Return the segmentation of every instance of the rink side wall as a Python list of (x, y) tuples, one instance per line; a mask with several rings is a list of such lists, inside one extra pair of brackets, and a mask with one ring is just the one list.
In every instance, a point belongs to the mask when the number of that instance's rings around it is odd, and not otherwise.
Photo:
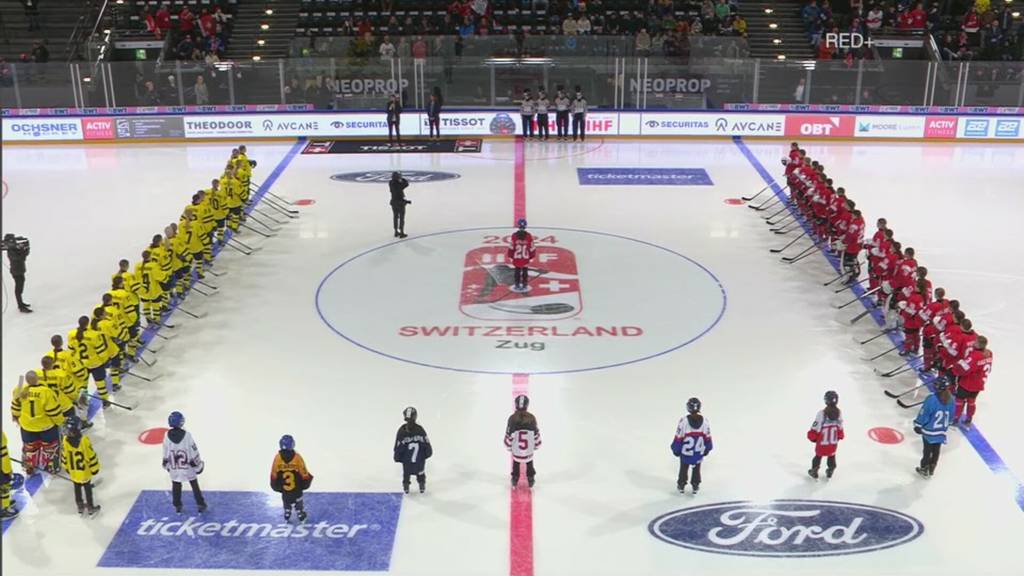
[[(1024, 108), (979, 108), (880, 106), (735, 105), (726, 110), (685, 111), (593, 110), (587, 114), (586, 133), (593, 137), (733, 138), (909, 141), (966, 141), (1024, 143)], [(265, 106), (234, 106), (62, 109), (3, 109), (2, 132), (3, 144), (62, 143), (138, 143), (227, 140), (334, 139), (377, 139), (387, 136), (387, 124), (381, 111), (307, 111), (304, 106), (269, 105)], [(523, 123), (517, 110), (455, 110), (441, 113), (441, 132), (445, 137), (508, 138), (521, 133)], [(428, 135), (427, 115), (411, 109), (401, 116), (401, 132), (405, 138)], [(554, 133), (554, 114), (548, 115)]]

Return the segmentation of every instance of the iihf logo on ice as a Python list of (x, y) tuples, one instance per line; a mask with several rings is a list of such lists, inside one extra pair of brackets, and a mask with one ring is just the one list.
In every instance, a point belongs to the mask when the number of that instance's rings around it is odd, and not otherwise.
[(803, 500), (776, 500), (767, 502), (728, 502), (682, 509), (660, 516), (649, 524), (650, 533), (662, 541), (689, 549), (722, 554), (764, 557), (817, 557), (872, 552), (908, 543), (922, 534), (924, 529), (920, 521), (899, 512), (866, 505), (827, 501)]

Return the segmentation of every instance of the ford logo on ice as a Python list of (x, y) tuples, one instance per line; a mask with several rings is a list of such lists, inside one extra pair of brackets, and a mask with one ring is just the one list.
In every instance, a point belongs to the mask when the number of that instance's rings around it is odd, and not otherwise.
[[(344, 182), (367, 183), (386, 183), (391, 180), (392, 171), (365, 171), (361, 172), (354, 172), (335, 174), (331, 176), (332, 180)], [(447, 172), (425, 171), (418, 171), (408, 170), (400, 172), (403, 177), (410, 182), (417, 183), (424, 183), (451, 180), (460, 178), (459, 174)]]
[(808, 557), (842, 555), (870, 552), (905, 544), (920, 536), (924, 529), (920, 521), (901, 513), (877, 507), (839, 502), (807, 500), (774, 500), (766, 502), (728, 502), (682, 509), (658, 517), (649, 524), (650, 533), (662, 541), (689, 549), (722, 554), (767, 557)]

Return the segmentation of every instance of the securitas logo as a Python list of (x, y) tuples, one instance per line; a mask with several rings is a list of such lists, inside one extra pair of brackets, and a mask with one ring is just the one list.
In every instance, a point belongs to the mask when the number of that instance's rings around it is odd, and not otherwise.
[(346, 129), (351, 130), (373, 128), (387, 128), (387, 122), (384, 120), (363, 120), (353, 121), (334, 121), (329, 125), (336, 130), (342, 130)]
[[(348, 182), (374, 184), (383, 184), (391, 181), (392, 171), (364, 171), (362, 172), (353, 172), (334, 174), (330, 179), (341, 182)], [(459, 174), (447, 172), (421, 171), (402, 171), (401, 173), (404, 178), (410, 182), (415, 183), (427, 183), (451, 180), (460, 178)]]
[(665, 120), (661, 121), (655, 120), (650, 120), (646, 122), (646, 126), (650, 128), (674, 128), (697, 129), (705, 130), (710, 128), (710, 122), (703, 120)]
[(733, 555), (767, 557), (818, 557), (872, 552), (908, 543), (921, 535), (924, 529), (920, 521), (899, 512), (871, 506), (828, 501), (798, 500), (776, 500), (763, 503), (743, 502), (721, 503), (682, 509), (660, 516), (650, 523), (649, 530), (655, 537), (667, 543), (699, 551)]
[(202, 515), (173, 515), (165, 492), (145, 491), (140, 494), (99, 563), (102, 567), (199, 569), (375, 571), (388, 571), (401, 503), (401, 495), (382, 493), (305, 493), (304, 500), (310, 518), (305, 524), (287, 523), (281, 517), (280, 496), (270, 493), (242, 492), (207, 492), (210, 510)]

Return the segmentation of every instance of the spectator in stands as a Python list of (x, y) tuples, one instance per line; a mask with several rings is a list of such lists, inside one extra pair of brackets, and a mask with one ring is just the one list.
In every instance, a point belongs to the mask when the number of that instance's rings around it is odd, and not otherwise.
[(364, 17), (360, 21), (357, 30), (358, 35), (360, 38), (364, 38), (368, 35), (372, 34), (372, 27), (368, 19)]
[(221, 5), (215, 6), (213, 16), (215, 23), (219, 24), (222, 26), (226, 27), (230, 20), (230, 15), (224, 12)]
[(25, 17), (28, 23), (28, 31), (34, 31), (41, 30), (41, 26), (39, 20), (39, 15), (38, 8), (39, 0), (21, 0), (23, 7)]
[(711, 0), (703, 0), (701, 8), (700, 16), (704, 22), (708, 23), (714, 20), (716, 16), (716, 9), (714, 5)]
[(7, 62), (5, 58), (0, 57), (0, 86), (9, 87), (13, 86), (13, 74), (10, 66)]
[(909, 12), (910, 28), (914, 30), (921, 30), (925, 29), (927, 23), (928, 15), (924, 9), (922, 3), (918, 2), (913, 9)]
[(144, 7), (141, 19), (146, 31), (158, 39), (161, 39), (162, 34), (157, 25), (155, 17), (150, 11), (148, 6)]
[(592, 24), (589, 18), (586, 13), (581, 13), (577, 18), (576, 23), (577, 33), (581, 35), (587, 35), (591, 34), (592, 30)]
[(980, 29), (981, 25), (981, 18), (973, 4), (963, 18), (961, 29), (968, 34), (968, 38), (973, 41)]
[(155, 14), (155, 23), (158, 30), (158, 38), (161, 38), (168, 33), (171, 27), (171, 15), (167, 4), (163, 3), (158, 9)]
[(381, 61), (390, 61), (395, 55), (396, 50), (394, 45), (391, 42), (389, 36), (384, 36), (383, 40), (378, 49)]
[(462, 23), (460, 27), (458, 32), (459, 36), (464, 38), (469, 36), (473, 36), (476, 30), (475, 25), (471, 18), (468, 15), (463, 17)]
[(896, 28), (899, 21), (899, 13), (895, 5), (890, 4), (885, 6), (883, 15), (882, 28)]
[(199, 17), (199, 26), (203, 37), (208, 37), (217, 33), (217, 21), (213, 14), (208, 11), (208, 9), (203, 8)]
[(930, 7), (927, 14), (927, 22), (926, 27), (929, 32), (934, 35), (938, 33), (941, 29), (942, 21), (942, 16), (940, 12), (938, 3), (933, 3)]
[(641, 28), (635, 39), (635, 48), (638, 55), (644, 57), (648, 56), (650, 54), (651, 46), (651, 38), (646, 28)]
[(998, 19), (993, 19), (985, 30), (985, 38), (984, 42), (985, 52), (985, 58), (993, 60), (998, 59), (1004, 42), (1003, 32), (1000, 27)]
[(195, 14), (191, 12), (187, 4), (182, 9), (178, 15), (179, 21), (179, 29), (183, 34), (188, 35), (192, 33), (195, 27)]
[(715, 12), (714, 16), (719, 22), (723, 22), (729, 18), (731, 11), (731, 9), (726, 0), (718, 0), (718, 4), (715, 7)]
[(741, 14), (737, 13), (735, 19), (733, 26), (736, 34), (741, 37), (746, 38), (747, 36), (747, 23)]
[(196, 47), (192, 35), (188, 34), (183, 36), (179, 43), (177, 45), (175, 50), (179, 60), (183, 60), (190, 59)]
[(144, 84), (144, 90), (140, 97), (140, 104), (143, 106), (156, 106), (161, 104), (161, 99), (153, 81), (146, 80)]
[(197, 75), (193, 89), (196, 105), (202, 106), (209, 104), (209, 89), (202, 75)]
[(869, 34), (873, 33), (881, 29), (884, 15), (881, 7), (877, 4), (873, 4), (867, 15), (866, 21), (865, 23)]
[(801, 9), (801, 16), (805, 24), (809, 29), (813, 22), (820, 20), (820, 12), (816, 0), (809, 0), (807, 4)]
[(428, 50), (426, 42), (422, 36), (416, 36), (411, 49), (413, 59), (422, 63), (425, 62)]
[(860, 17), (863, 13), (863, 0), (850, 0), (851, 15), (855, 17)]
[(46, 64), (49, 60), (49, 52), (44, 41), (38, 40), (33, 42), (33, 47), (31, 51), (31, 55), (32, 61), (38, 64)]

